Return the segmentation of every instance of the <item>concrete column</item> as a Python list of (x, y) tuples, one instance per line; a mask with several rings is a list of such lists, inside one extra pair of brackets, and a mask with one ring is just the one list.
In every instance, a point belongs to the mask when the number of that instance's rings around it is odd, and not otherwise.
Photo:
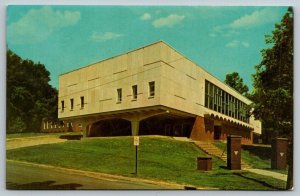
[(137, 136), (139, 133), (139, 120), (131, 120), (131, 126), (132, 136)]
[(88, 123), (86, 122), (82, 122), (81, 125), (83, 127), (81, 127), (83, 135), (84, 138), (88, 137)]

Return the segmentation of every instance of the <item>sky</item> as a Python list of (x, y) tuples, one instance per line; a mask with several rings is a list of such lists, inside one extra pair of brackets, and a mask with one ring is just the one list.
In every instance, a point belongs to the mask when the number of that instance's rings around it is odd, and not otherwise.
[(205, 69), (223, 82), (227, 73), (238, 72), (248, 86), (252, 90), (252, 76), (255, 72), (254, 66), (261, 62), (261, 50), (271, 46), (265, 44), (265, 35), (271, 34), (275, 24), (280, 22), (288, 7), (271, 6), (267, 7), (242, 7), (234, 6), (230, 7), (204, 6), (53, 6), (11, 5), (7, 7), (6, 40), (8, 48), (23, 58), (43, 63), (50, 72), (51, 85), (58, 88), (58, 75), (134, 49), (162, 40), (174, 48), (186, 57)]

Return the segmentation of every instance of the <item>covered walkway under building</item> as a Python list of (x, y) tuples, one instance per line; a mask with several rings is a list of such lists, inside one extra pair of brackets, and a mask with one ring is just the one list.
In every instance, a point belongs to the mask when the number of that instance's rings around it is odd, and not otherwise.
[(123, 136), (138, 135), (160, 135), (182, 137), (187, 137), (196, 140), (226, 140), (227, 135), (238, 135), (242, 136), (242, 143), (251, 143), (253, 135), (251, 128), (246, 126), (212, 114), (208, 115), (205, 115), (205, 117), (195, 116), (187, 113), (162, 106), (155, 106), (157, 107), (152, 107), (127, 111), (119, 111), (115, 113), (110, 113), (99, 115), (91, 115), (75, 119), (72, 119), (72, 123), (68, 123), (74, 125), (75, 131), (82, 131), (85, 137)]

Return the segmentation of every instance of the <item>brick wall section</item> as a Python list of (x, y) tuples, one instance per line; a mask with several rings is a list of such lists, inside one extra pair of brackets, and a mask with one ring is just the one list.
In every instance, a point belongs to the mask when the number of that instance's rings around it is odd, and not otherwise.
[(227, 137), (227, 168), (233, 170), (240, 170), (241, 168), (241, 136), (236, 136), (232, 135)]
[[(194, 123), (191, 133), (190, 138), (197, 141), (213, 141), (214, 139), (214, 121), (215, 120), (206, 118), (199, 116), (197, 116)], [(252, 144), (253, 138), (253, 132), (249, 129), (244, 127), (233, 125), (227, 123), (223, 123), (221, 127), (221, 133), (220, 140), (226, 140), (228, 135), (238, 135), (242, 137), (241, 142), (243, 144)]]
[(196, 118), (192, 129), (190, 138), (197, 141), (204, 141), (211, 140), (211, 142), (214, 138), (214, 131), (213, 133), (214, 127), (213, 120), (204, 118), (204, 117), (197, 116)]
[(252, 144), (253, 138), (253, 132), (249, 129), (244, 127), (231, 125), (229, 124), (222, 124), (222, 127), (221, 140), (226, 140), (228, 135), (237, 135), (242, 136), (241, 144)]
[(276, 169), (285, 170), (287, 166), (287, 161), (288, 143), (288, 139), (284, 138), (277, 138), (272, 141), (272, 146), (271, 167), (272, 169)]

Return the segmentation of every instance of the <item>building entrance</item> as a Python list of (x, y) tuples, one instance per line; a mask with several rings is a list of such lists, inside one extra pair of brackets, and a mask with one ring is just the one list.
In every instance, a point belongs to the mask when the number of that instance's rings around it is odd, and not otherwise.
[(220, 140), (221, 138), (221, 126), (214, 126), (214, 140)]

